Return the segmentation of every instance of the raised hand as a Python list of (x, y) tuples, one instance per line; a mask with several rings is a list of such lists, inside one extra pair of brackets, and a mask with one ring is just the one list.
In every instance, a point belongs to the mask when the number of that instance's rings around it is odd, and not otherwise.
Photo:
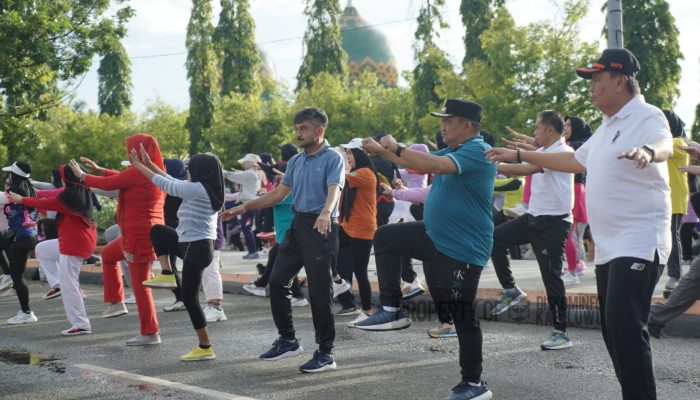
[(79, 164), (73, 159), (71, 159), (68, 164), (68, 165), (74, 174), (76, 176), (80, 179), (82, 180), (82, 179), (85, 174), (85, 173), (81, 168)]
[(96, 172), (102, 170), (102, 168), (98, 166), (95, 162), (88, 158), (84, 157), (79, 157), (80, 161), (84, 164), (87, 169), (93, 172)]
[(382, 193), (388, 195), (392, 195), (393, 189), (390, 185), (386, 183), (380, 182), (379, 184), (382, 189)]
[(641, 169), (645, 168), (653, 161), (650, 152), (640, 147), (634, 147), (626, 152), (621, 153), (617, 158), (620, 159), (625, 159), (632, 160), (636, 168)]
[(363, 139), (363, 150), (371, 155), (379, 155), (384, 154), (387, 150), (381, 145), (376, 141), (371, 137)]
[(139, 157), (137, 152), (136, 149), (132, 149), (129, 155), (132, 166), (140, 170), (143, 168), (147, 168), (142, 162)]
[(227, 221), (236, 217), (244, 213), (245, 209), (242, 204), (241, 206), (234, 207), (227, 210), (221, 213), (221, 217), (222, 221)]
[(154, 167), (155, 165), (151, 160), (145, 148), (142, 143), (138, 146), (140, 146), (141, 159), (143, 163), (144, 164), (150, 168), (153, 169), (153, 165)]
[(535, 144), (535, 138), (522, 134), (514, 130), (509, 126), (505, 126), (506, 131), (510, 134), (513, 138), (525, 143), (528, 143), (534, 146)]
[(680, 171), (687, 172), (694, 175), (700, 175), (700, 166), (696, 165), (688, 165), (686, 166), (681, 166), (678, 168)]
[(506, 140), (508, 139), (502, 139), (509, 149), (515, 150), (515, 149), (519, 148), (523, 150), (529, 150), (533, 151), (536, 150), (536, 147), (528, 142), (524, 141), (520, 139)]
[(696, 160), (700, 158), (700, 144), (690, 141), (687, 146), (679, 146), (678, 148), (687, 152), (692, 159)]
[(13, 203), (22, 204), (23, 200), (23, 196), (20, 195), (13, 192), (9, 192), (8, 197), (9, 197), (15, 202)]
[(493, 148), (486, 151), (485, 152), (487, 159), (494, 163), (503, 162), (513, 162), (517, 161), (517, 152), (514, 150), (503, 148)]
[(405, 189), (405, 187), (404, 182), (400, 179), (395, 179), (392, 181), (392, 185), (394, 189)]
[(398, 146), (398, 142), (394, 139), (392, 135), (386, 135), (381, 138), (379, 144), (387, 150), (393, 153), (395, 152)]

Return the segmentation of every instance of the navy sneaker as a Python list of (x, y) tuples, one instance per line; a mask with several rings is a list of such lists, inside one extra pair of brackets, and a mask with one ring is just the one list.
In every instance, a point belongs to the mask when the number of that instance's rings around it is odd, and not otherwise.
[(382, 306), (372, 316), (356, 324), (355, 327), (359, 329), (371, 331), (384, 331), (405, 329), (411, 325), (411, 321), (406, 311), (401, 309), (395, 312), (386, 311)]
[(299, 367), (300, 371), (306, 373), (315, 373), (324, 371), (329, 370), (333, 370), (337, 368), (337, 366), (331, 354), (325, 353), (318, 350), (314, 352), (313, 358)]
[(444, 400), (488, 400), (492, 398), (492, 392), (487, 388), (486, 383), (482, 381), (480, 386), (472, 386), (467, 382), (463, 381), (452, 389), (452, 393)]
[(300, 354), (304, 351), (298, 340), (286, 340), (280, 337), (275, 341), (270, 349), (264, 353), (260, 355), (260, 359), (268, 361), (275, 361), (286, 358), (295, 356)]

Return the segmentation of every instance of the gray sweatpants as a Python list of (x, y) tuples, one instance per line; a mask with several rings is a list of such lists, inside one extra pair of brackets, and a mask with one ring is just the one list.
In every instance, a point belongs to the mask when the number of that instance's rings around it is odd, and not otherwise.
[(678, 285), (672, 292), (666, 303), (662, 304), (655, 304), (651, 306), (649, 322), (659, 326), (663, 326), (673, 319), (682, 314), (695, 303), (695, 301), (700, 300), (700, 257), (696, 257), (693, 261), (688, 272), (682, 277)]

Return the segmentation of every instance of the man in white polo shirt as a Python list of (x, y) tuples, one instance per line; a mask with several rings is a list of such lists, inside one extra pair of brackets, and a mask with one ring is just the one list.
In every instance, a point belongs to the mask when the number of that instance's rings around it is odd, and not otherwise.
[[(561, 278), (563, 252), (572, 222), (571, 210), (574, 198), (573, 188), (574, 182), (572, 173), (555, 171), (530, 164), (520, 162), (520, 153), (516, 150), (516, 164), (498, 164), (498, 172), (512, 176), (521, 176), (532, 175), (531, 194), (528, 212), (495, 228), (494, 243), (491, 256), (499, 281), (503, 289), (501, 297), (491, 315), (500, 314), (526, 297), (525, 293), (516, 286), (510, 267), (508, 247), (531, 243), (539, 265), (546, 292), (554, 330), (548, 339), (541, 344), (543, 350), (557, 350), (571, 347), (572, 343), (566, 331), (566, 301), (564, 284)], [(547, 153), (555, 153), (564, 152), (573, 154), (574, 150), (563, 139), (564, 120), (557, 111), (547, 110), (540, 112), (537, 116), (535, 127), (535, 140), (541, 146), (536, 152)]]
[[(621, 386), (623, 399), (634, 400), (657, 399), (652, 354), (647, 326), (650, 310), (651, 297), (660, 272), (659, 265), (667, 262), (671, 248), (670, 228), (671, 212), (669, 180), (666, 161), (673, 153), (673, 143), (667, 120), (661, 110), (645, 103), (634, 75), (641, 69), (639, 63), (632, 53), (625, 49), (606, 49), (598, 61), (589, 68), (578, 68), (577, 73), (585, 79), (592, 79), (590, 89), (592, 103), (606, 115), (595, 134), (574, 153), (549, 154), (540, 152), (521, 151), (521, 160), (546, 168), (577, 173), (587, 172), (586, 202), (591, 232), (596, 244), (595, 262), (597, 286), (604, 339)], [(516, 152), (508, 149), (493, 149), (487, 153), (491, 161), (511, 161), (516, 159)]]

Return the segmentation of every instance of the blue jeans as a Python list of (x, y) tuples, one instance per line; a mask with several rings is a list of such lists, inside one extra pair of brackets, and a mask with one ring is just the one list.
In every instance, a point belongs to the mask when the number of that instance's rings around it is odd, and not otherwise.
[(245, 240), (246, 247), (249, 254), (256, 253), (257, 251), (257, 247), (255, 237), (253, 233), (253, 228), (255, 221), (257, 211), (248, 211), (241, 215), (240, 219), (241, 221), (242, 232), (244, 236)]

